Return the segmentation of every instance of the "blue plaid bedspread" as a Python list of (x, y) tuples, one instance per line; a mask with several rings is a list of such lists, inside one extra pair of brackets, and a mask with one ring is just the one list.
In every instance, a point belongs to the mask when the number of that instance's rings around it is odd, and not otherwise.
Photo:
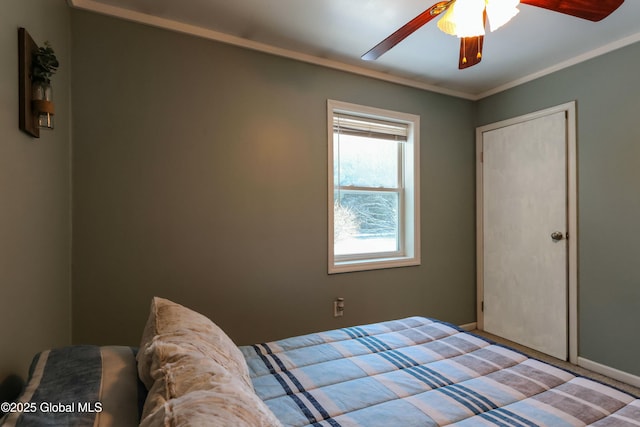
[(412, 317), (405, 319), (316, 333), (273, 342), (241, 347), (248, 364), (256, 391), (285, 426), (327, 426), (398, 427), (455, 425), (461, 427), (482, 426), (545, 426), (554, 427), (591, 425), (596, 427), (625, 426), (640, 426), (640, 400), (626, 393), (528, 357), (518, 352), (463, 331), (452, 325), (428, 318)]

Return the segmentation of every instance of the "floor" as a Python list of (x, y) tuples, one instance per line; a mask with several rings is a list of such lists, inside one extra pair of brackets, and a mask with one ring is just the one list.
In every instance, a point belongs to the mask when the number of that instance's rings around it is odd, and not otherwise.
[(580, 375), (594, 379), (603, 383), (608, 384), (619, 389), (627, 392), (637, 397), (640, 397), (640, 388), (621, 382), (570, 363), (553, 357), (505, 339), (477, 329), (470, 332), (489, 339), (496, 342), (513, 348), (535, 358), (568, 370)]

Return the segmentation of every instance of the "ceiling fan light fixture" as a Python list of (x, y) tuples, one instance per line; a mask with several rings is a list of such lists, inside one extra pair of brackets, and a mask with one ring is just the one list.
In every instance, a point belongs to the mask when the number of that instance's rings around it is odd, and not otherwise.
[(490, 26), (492, 32), (503, 26), (519, 13), (519, 9), (517, 7), (521, 0), (486, 0), (486, 11)]
[(484, 18), (485, 0), (455, 0), (449, 7), (437, 23), (439, 29), (447, 34), (454, 35), (461, 38), (474, 37), (484, 35)]

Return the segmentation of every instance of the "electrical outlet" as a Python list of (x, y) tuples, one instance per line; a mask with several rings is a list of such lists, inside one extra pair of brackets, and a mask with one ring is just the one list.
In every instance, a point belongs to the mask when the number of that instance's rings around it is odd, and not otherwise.
[(344, 298), (338, 298), (333, 302), (334, 310), (334, 317), (339, 317), (343, 316), (344, 312)]

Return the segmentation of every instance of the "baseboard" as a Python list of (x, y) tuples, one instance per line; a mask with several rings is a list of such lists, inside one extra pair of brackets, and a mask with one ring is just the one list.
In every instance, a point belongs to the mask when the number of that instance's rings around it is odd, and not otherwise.
[(462, 325), (459, 325), (460, 328), (466, 331), (470, 331), (476, 329), (477, 329), (477, 323), (475, 322), (471, 323), (465, 324)]
[(640, 377), (599, 363), (580, 357), (578, 357), (578, 365), (584, 368), (609, 377), (614, 379), (636, 387), (640, 387)]

